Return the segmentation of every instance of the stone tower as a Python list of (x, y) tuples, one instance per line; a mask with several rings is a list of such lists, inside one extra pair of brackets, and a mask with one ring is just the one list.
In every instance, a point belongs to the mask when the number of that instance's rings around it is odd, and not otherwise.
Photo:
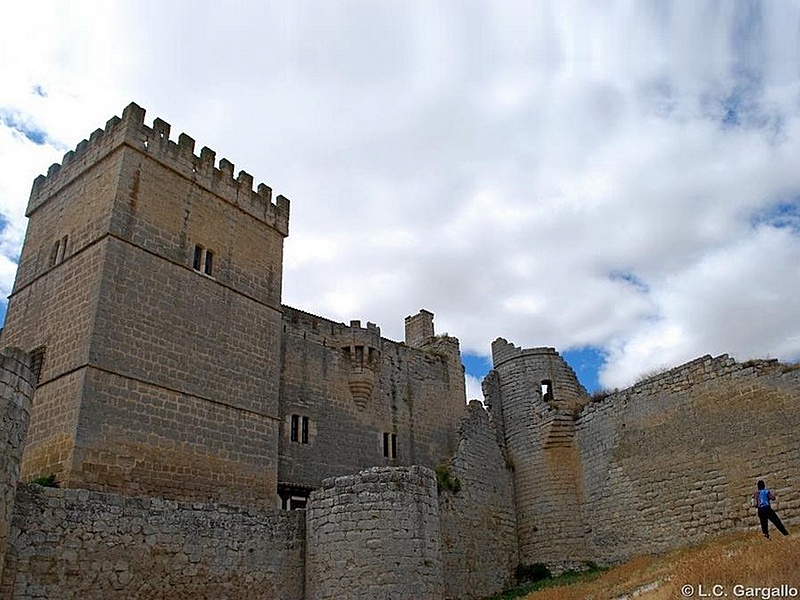
[(508, 460), (513, 468), (520, 562), (524, 564), (543, 563), (560, 568), (589, 559), (584, 542), (580, 457), (575, 439), (575, 421), (579, 410), (589, 399), (570, 367), (553, 348), (519, 348), (499, 337), (492, 345), (493, 369), (484, 381), (484, 392), (506, 448)]
[(253, 177), (242, 171), (234, 178), (234, 165), (206, 148), (195, 156), (193, 139), (184, 134), (172, 142), (169, 124), (156, 118), (150, 128), (144, 124), (144, 110), (133, 103), (76, 148), (34, 182), (27, 211), (29, 225), (3, 333), (3, 345), (14, 345), (38, 357), (39, 380), (22, 467), (23, 479), (54, 473), (62, 485), (188, 499), (201, 499), (269, 506), (275, 505), (279, 420), (278, 410), (283, 240), (288, 233), (289, 201), (280, 195), (274, 203), (270, 188), (263, 184), (253, 191)]

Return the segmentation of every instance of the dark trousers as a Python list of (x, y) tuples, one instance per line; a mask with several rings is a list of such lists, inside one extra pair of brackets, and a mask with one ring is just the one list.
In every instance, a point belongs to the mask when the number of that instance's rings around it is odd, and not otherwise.
[(771, 521), (782, 535), (788, 535), (788, 532), (775, 512), (771, 507), (767, 506), (758, 508), (758, 514), (762, 531), (765, 536), (768, 536), (768, 521)]

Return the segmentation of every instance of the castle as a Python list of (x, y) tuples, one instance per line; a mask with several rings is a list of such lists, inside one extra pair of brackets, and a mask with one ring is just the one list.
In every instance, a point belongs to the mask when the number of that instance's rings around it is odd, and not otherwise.
[[(800, 467), (800, 369), (773, 361), (737, 362), (728, 357), (703, 357), (603, 398), (590, 398), (569, 366), (553, 348), (520, 348), (500, 338), (492, 346), (493, 368), (483, 383), (486, 404), (467, 402), (458, 339), (435, 335), (432, 313), (424, 310), (406, 318), (404, 342), (387, 340), (374, 323), (339, 323), (281, 304), (283, 241), (289, 231), (289, 201), (242, 171), (234, 178), (234, 165), (182, 134), (173, 142), (165, 120), (144, 124), (145, 111), (133, 103), (34, 182), (28, 207), (29, 225), (2, 335), (0, 471), (0, 596), (10, 598), (393, 598), (480, 598), (512, 584), (516, 565), (542, 562), (557, 570), (620, 561), (635, 554), (668, 549), (725, 529), (753, 526), (747, 498), (755, 478), (767, 478), (779, 497), (785, 522), (800, 519), (800, 490), (794, 477)], [(54, 474), (59, 489), (19, 483)]]

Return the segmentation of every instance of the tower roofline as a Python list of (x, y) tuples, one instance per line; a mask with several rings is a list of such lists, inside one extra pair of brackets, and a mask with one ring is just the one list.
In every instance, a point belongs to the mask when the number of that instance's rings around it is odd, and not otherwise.
[(493, 366), (496, 367), (508, 361), (525, 356), (548, 355), (558, 356), (558, 353), (554, 347), (543, 347), (525, 348), (517, 346), (501, 337), (494, 340), (491, 347), (492, 351), (492, 358)]
[(288, 235), (290, 201), (281, 194), (272, 202), (272, 189), (263, 182), (253, 189), (253, 176), (241, 169), (234, 179), (234, 164), (223, 157), (215, 167), (216, 153), (207, 147), (202, 148), (199, 156), (194, 154), (195, 140), (184, 133), (179, 134), (177, 143), (170, 139), (170, 123), (155, 117), (151, 128), (144, 124), (145, 109), (132, 102), (122, 112), (122, 118), (115, 116), (108, 120), (104, 129), (96, 129), (88, 139), (82, 140), (75, 149), (65, 153), (61, 163), (51, 165), (46, 175), (40, 175), (34, 180), (26, 215), (30, 216), (59, 189), (69, 184), (89, 168), (96, 164), (121, 146), (125, 145), (143, 153), (254, 217), (270, 225), (283, 235)]

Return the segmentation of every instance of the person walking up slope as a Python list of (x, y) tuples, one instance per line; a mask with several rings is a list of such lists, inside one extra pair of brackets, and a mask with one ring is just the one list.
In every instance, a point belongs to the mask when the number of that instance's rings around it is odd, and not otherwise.
[(768, 521), (771, 521), (775, 526), (784, 536), (789, 535), (786, 529), (780, 519), (771, 506), (771, 502), (775, 500), (775, 497), (770, 490), (766, 488), (765, 482), (762, 480), (757, 481), (757, 489), (753, 495), (758, 510), (758, 514), (763, 535), (768, 539), (770, 539), (768, 528)]

